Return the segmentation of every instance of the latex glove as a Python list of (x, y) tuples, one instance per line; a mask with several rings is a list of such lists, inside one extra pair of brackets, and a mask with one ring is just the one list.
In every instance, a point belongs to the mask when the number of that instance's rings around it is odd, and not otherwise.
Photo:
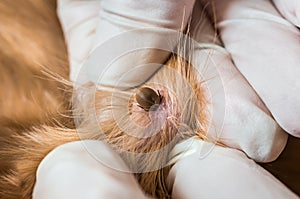
[[(282, 17), (270, 1), (266, 0), (253, 0), (249, 1), (243, 0), (215, 0), (216, 21), (219, 32), (226, 48), (230, 53), (235, 64), (266, 105), (275, 119), (284, 130), (295, 136), (300, 137), (300, 81), (299, 77), (300, 73), (300, 69), (299, 65), (300, 61), (300, 34), (298, 29)], [(204, 4), (208, 0), (201, 0)], [(286, 1), (286, 5), (290, 4)]]
[(274, 3), (277, 8), (281, 13), (284, 17), (296, 26), (300, 27), (300, 1), (298, 0), (273, 0)]
[(103, 142), (97, 141), (85, 141), (72, 142), (62, 145), (52, 151), (43, 159), (38, 168), (37, 173), (37, 179), (33, 193), (33, 199), (102, 199), (133, 199), (131, 198), (143, 199), (148, 198), (143, 192), (132, 174), (123, 172), (122, 171), (128, 170), (125, 164), (117, 154), (107, 145)]
[(240, 198), (251, 199), (255, 198), (260, 199), (279, 199), (286, 198), (293, 199), (298, 197), (273, 176), (257, 164), (252, 160), (247, 158), (244, 153), (238, 150), (216, 146), (212, 149), (212, 146), (208, 143), (198, 140), (194, 140), (190, 139), (178, 145), (174, 150), (174, 154), (184, 150), (176, 164), (172, 168), (168, 177), (170, 187), (172, 187), (172, 197), (178, 199), (195, 199), (202, 198), (217, 199), (221, 198), (228, 199), (236, 199)]
[[(166, 40), (167, 35), (171, 32), (180, 30), (186, 26), (189, 17), (193, 8), (194, 0), (183, 0), (179, 1), (167, 0), (158, 1), (154, 0), (145, 1), (141, 0), (58, 0), (58, 13), (66, 38), (68, 47), (71, 66), (71, 80), (83, 83), (90, 81), (98, 83), (101, 75), (101, 84), (112, 86), (121, 85), (126, 88), (138, 86), (148, 80), (161, 66), (166, 60), (170, 53), (151, 49), (136, 50), (139, 47), (138, 43), (143, 47), (145, 45), (154, 48), (161, 46)], [(84, 70), (81, 70), (83, 64), (93, 49), (98, 48), (102, 46), (99, 52), (97, 52), (89, 63), (83, 66)], [(115, 57), (118, 53), (129, 49), (135, 51), (123, 57)], [(115, 37), (121, 34), (134, 30), (135, 32), (124, 37), (119, 38), (121, 42)], [(134, 71), (133, 68), (150, 63), (158, 63), (157, 65), (145, 66)], [(133, 72), (119, 82), (123, 74), (133, 69)], [(113, 61), (113, 59), (118, 59), (107, 68), (107, 63)], [(175, 47), (176, 43), (173, 42), (171, 48)], [(80, 72), (81, 74), (80, 80), (77, 79)]]
[(210, 22), (203, 11), (203, 7), (196, 2), (192, 17), (191, 33), (192, 38), (199, 42), (199, 46), (196, 45), (193, 53), (194, 59), (193, 63), (206, 81), (203, 85), (207, 87), (207, 93), (210, 98), (211, 122), (209, 132), (210, 135), (216, 138), (229, 147), (244, 151), (249, 157), (259, 162), (269, 162), (275, 160), (282, 152), (286, 144), (288, 136), (279, 126), (273, 118), (268, 109), (254, 90), (244, 77), (237, 69), (232, 61), (230, 54), (223, 48), (221, 43), (218, 38), (214, 38), (215, 32)]

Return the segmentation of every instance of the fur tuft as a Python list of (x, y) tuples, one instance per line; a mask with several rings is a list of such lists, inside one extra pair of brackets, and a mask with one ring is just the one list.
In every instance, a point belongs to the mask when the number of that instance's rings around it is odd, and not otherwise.
[(170, 166), (168, 163), (172, 157), (169, 157), (169, 153), (173, 148), (175, 144), (189, 137), (197, 137), (200, 139), (206, 139), (207, 111), (207, 102), (204, 91), (201, 87), (201, 80), (196, 70), (182, 58), (178, 56), (174, 56), (167, 62), (166, 66), (159, 71), (142, 87), (146, 86), (158, 91), (162, 97), (162, 101), (158, 108), (149, 112), (140, 107), (135, 98), (135, 94), (140, 90), (138, 88), (127, 91), (113, 90), (115, 91), (107, 91), (108, 89), (95, 88), (94, 86), (90, 85), (85, 88), (81, 88), (78, 92), (85, 92), (85, 98), (77, 105), (78, 109), (76, 115), (80, 115), (81, 121), (77, 123), (81, 138), (105, 140), (121, 155), (131, 170), (136, 173), (137, 178), (142, 187), (146, 192), (154, 197), (163, 198), (169, 197), (169, 191), (165, 182)]

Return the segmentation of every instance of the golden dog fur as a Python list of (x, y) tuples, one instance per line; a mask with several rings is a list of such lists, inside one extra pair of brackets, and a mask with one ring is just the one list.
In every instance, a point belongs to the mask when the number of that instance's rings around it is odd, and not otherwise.
[[(31, 198), (32, 187), (35, 179), (35, 170), (40, 160), (57, 144), (63, 142), (58, 140), (54, 144), (55, 137), (49, 139), (48, 130), (55, 131), (51, 126), (57, 126), (61, 123), (72, 125), (66, 117), (61, 117), (64, 114), (68, 115), (69, 95), (65, 86), (45, 75), (45, 71), (51, 70), (55, 74), (67, 79), (69, 71), (67, 53), (62, 32), (56, 14), (56, 1), (32, 0), (21, 1), (1, 0), (0, 5), (0, 92), (0, 172), (1, 177), (0, 184), (0, 198)], [(46, 143), (46, 147), (39, 148), (38, 146)], [(47, 141), (39, 142), (38, 139)], [(33, 151), (39, 149), (43, 151)]]

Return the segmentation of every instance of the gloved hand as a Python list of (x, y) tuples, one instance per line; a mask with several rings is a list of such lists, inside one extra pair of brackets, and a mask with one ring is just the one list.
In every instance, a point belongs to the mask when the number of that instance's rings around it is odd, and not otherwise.
[[(193, 65), (198, 68), (198, 70), (206, 81), (203, 87), (207, 86), (211, 103), (209, 104), (212, 115), (210, 128), (209, 131), (210, 135), (216, 138), (229, 147), (244, 151), (249, 157), (259, 162), (269, 162), (275, 160), (283, 150), (286, 144), (288, 136), (278, 125), (263, 102), (251, 86), (232, 62), (232, 58), (226, 49), (223, 48), (221, 42), (215, 36), (216, 34), (211, 23), (203, 11), (204, 4), (200, 5), (200, 3), (196, 2), (192, 17), (191, 32), (191, 37), (199, 42), (193, 51), (194, 61)], [(229, 31), (235, 32), (236, 27), (230, 27)], [(224, 12), (220, 8), (219, 12)]]
[[(280, 126), (286, 131), (292, 135), (300, 137), (300, 91), (300, 69), (299, 65), (300, 61), (300, 32), (295, 26), (281, 16), (273, 5), (271, 1), (251, 0), (253, 1), (235, 0), (230, 0), (226, 1), (220, 0), (201, 0), (202, 4), (210, 3), (214, 5), (216, 18), (216, 25), (226, 48), (231, 55), (236, 66), (262, 100)], [(299, 3), (292, 3), (296, 1), (274, 1), (280, 10), (292, 21), (297, 25), (299, 18), (298, 11)], [(286, 8), (293, 9), (295, 9), (295, 15), (290, 15)], [(213, 16), (212, 11), (209, 15)]]
[[(217, 199), (221, 198), (228, 199), (234, 199), (243, 198), (250, 199), (254, 198), (275, 199), (287, 198), (292, 199), (299, 198), (295, 194), (268, 172), (258, 165), (252, 160), (247, 158), (245, 154), (235, 149), (226, 148), (218, 146), (211, 147), (209, 143), (206, 143), (200, 140), (194, 140), (190, 139), (176, 146), (174, 150), (175, 154), (182, 150), (184, 151), (182, 155), (177, 161), (177, 162), (172, 168), (168, 177), (169, 186), (172, 187), (172, 197), (178, 199), (193, 199), (204, 198)], [(194, 152), (185, 156), (185, 153), (189, 153), (189, 151), (185, 151), (188, 148)], [(208, 149), (212, 149), (206, 155), (202, 152)]]
[(299, 27), (300, 27), (300, 4), (299, 0), (273, 0), (273, 2), (278, 10), (279, 10), (284, 17), (296, 26)]
[(37, 171), (37, 178), (33, 193), (33, 199), (102, 199), (129, 199), (133, 198), (144, 199), (148, 198), (139, 187), (139, 186), (134, 176), (126, 172), (128, 169), (122, 159), (104, 142), (87, 140), (85, 141), (72, 142), (60, 146), (55, 149), (46, 156), (40, 164)]
[[(71, 81), (80, 81), (80, 84), (89, 81), (109, 86), (120, 86), (126, 88), (134, 87), (143, 83), (151, 77), (166, 60), (171, 53), (154, 49), (160, 47), (163, 43), (171, 45), (170, 48), (175, 48), (176, 42), (167, 43), (166, 38), (170, 32), (179, 31), (185, 28), (190, 15), (193, 8), (194, 0), (185, 0), (177, 1), (163, 0), (159, 1), (153, 0), (149, 1), (137, 0), (121, 1), (123, 0), (58, 0), (58, 13), (64, 32), (67, 42), (71, 66)], [(85, 64), (84, 63), (93, 51), (98, 48), (100, 49), (92, 56), (92, 60)], [(134, 71), (119, 82), (123, 75), (130, 70)], [(158, 63), (155, 65), (140, 67), (139, 66), (150, 63)], [(149, 44), (153, 49), (137, 49), (141, 47), (149, 47)], [(126, 50), (128, 54), (121, 57), (121, 53), (126, 53)], [(129, 53), (128, 53), (130, 49), (134, 52)], [(126, 36), (121, 37), (124, 32)], [(77, 76), (80, 73), (81, 78)], [(134, 68), (138, 68), (136, 72)]]

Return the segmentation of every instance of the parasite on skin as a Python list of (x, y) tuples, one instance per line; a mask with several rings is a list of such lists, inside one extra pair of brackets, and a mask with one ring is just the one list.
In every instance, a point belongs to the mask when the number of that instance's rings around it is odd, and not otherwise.
[(159, 91), (156, 92), (156, 91), (151, 88), (147, 87), (141, 87), (136, 94), (136, 100), (138, 104), (138, 106), (145, 110), (146, 111), (152, 110), (155, 111), (161, 103), (162, 101), (162, 97)]

